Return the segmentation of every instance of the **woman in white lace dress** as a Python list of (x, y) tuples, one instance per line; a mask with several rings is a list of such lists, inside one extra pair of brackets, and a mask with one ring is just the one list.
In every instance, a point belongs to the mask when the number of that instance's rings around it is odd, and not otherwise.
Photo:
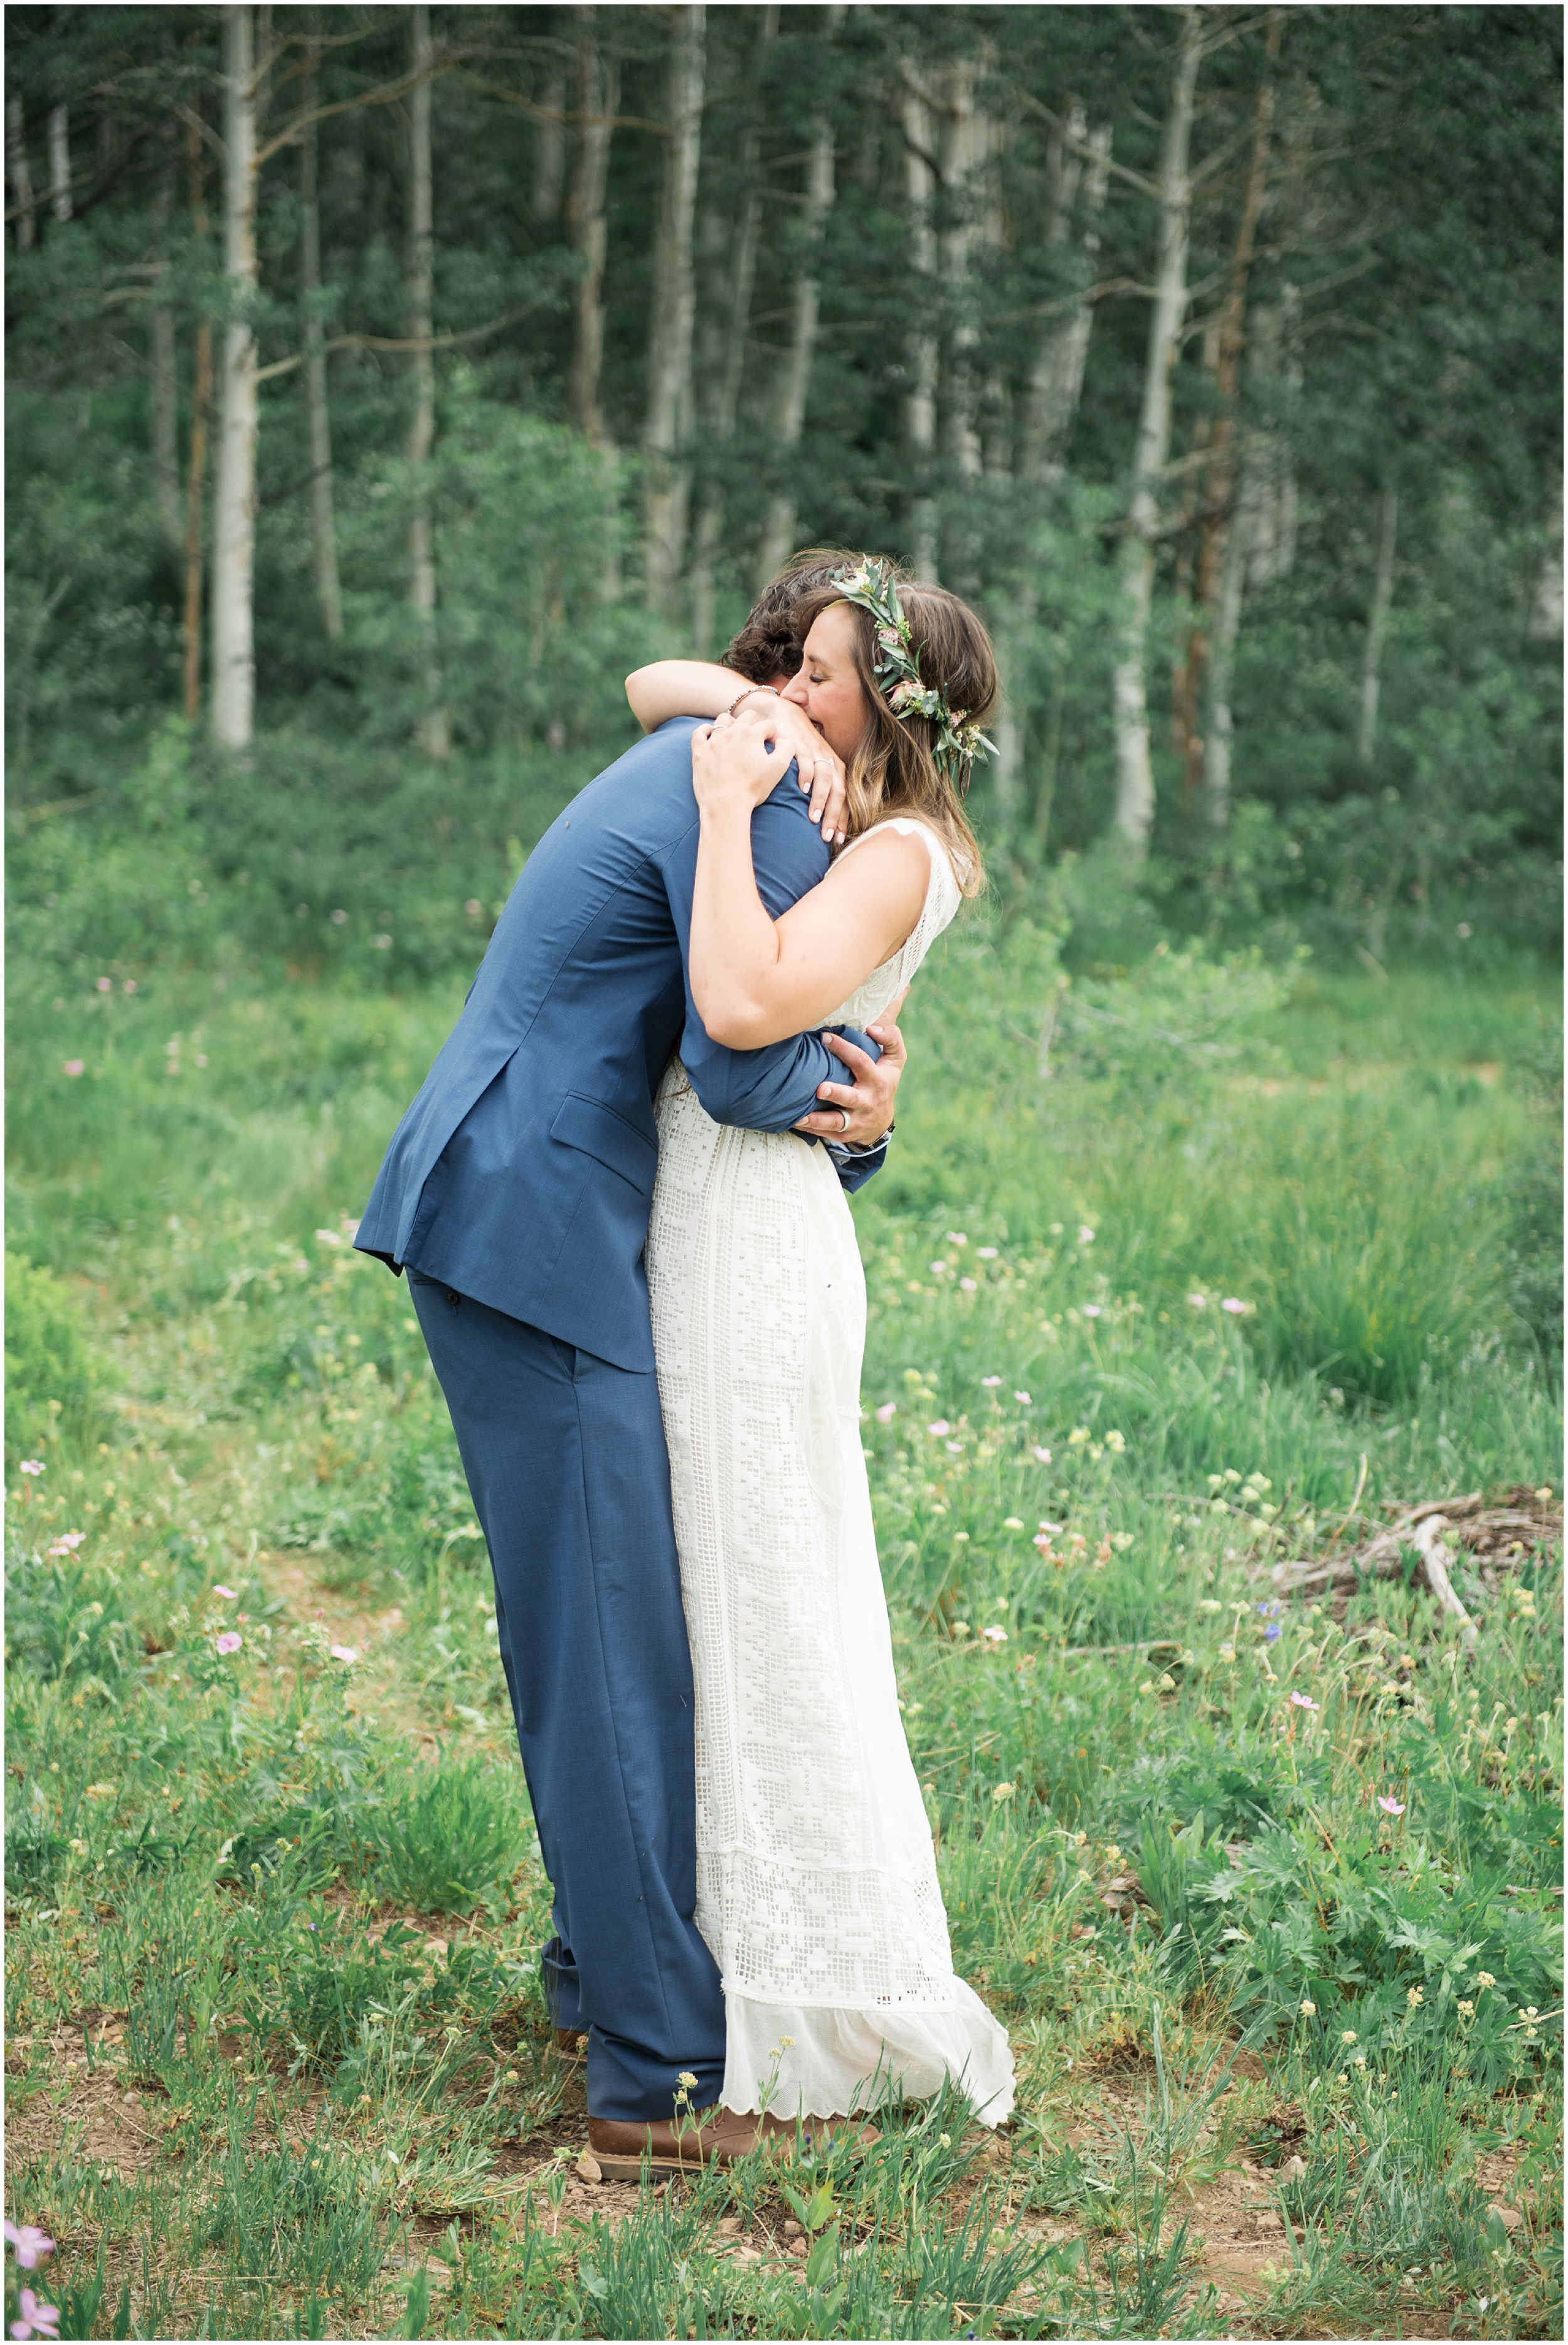
[[(1013, 2106), (1012, 2063), (1005, 2033), (954, 1967), (927, 1818), (904, 1734), (862, 1447), (859, 1390), (865, 1317), (864, 1277), (848, 1204), (825, 1151), (796, 1138), (721, 1128), (707, 1117), (673, 1061), (659, 1094), (660, 1160), (647, 1250), (653, 1328), (696, 1692), (698, 1923), (721, 1968), (727, 2009), (726, 2108), (780, 2117), (839, 2117), (872, 2104), (895, 2079), (907, 2096), (928, 2096), (950, 2076), (993, 2126)], [(847, 767), (849, 841), (824, 881), (775, 925), (757, 897), (749, 852), (750, 812), (781, 779), (789, 752), (768, 745), (765, 696), (693, 739), (693, 776), (703, 819), (690, 959), (696, 1003), (715, 1040), (744, 1049), (831, 1022), (865, 1026), (898, 998), (981, 871), (960, 796), (996, 685), (985, 630), (957, 599), (931, 588), (895, 589), (891, 572), (873, 563), (803, 601), (805, 660), (788, 691)]]

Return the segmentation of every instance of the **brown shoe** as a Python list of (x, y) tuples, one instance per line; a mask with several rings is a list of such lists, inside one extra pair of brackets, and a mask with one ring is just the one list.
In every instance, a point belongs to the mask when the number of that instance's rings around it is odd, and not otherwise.
[(587, 2034), (575, 2029), (556, 2028), (553, 2032), (553, 2047), (559, 2057), (569, 2063), (581, 2064), (586, 2061)]
[(718, 2105), (677, 2127), (672, 2120), (642, 2125), (589, 2117), (587, 2155), (579, 2170), (591, 2161), (598, 2169), (598, 2179), (638, 2180), (645, 2165), (651, 2172), (661, 2175), (699, 2170), (706, 2165), (731, 2166), (758, 2147), (757, 2120), (734, 2115)]
[(752, 2121), (765, 2138), (794, 2142), (798, 2137), (808, 2139), (814, 2147), (824, 2148), (845, 2141), (861, 2154), (877, 2146), (882, 2137), (875, 2126), (857, 2117), (836, 2113), (824, 2117), (784, 2117), (769, 2112)]

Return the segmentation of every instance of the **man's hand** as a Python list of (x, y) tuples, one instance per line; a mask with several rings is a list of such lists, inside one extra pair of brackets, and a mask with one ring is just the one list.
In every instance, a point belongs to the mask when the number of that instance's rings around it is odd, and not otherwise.
[(826, 844), (842, 843), (845, 837), (845, 773), (844, 766), (799, 706), (759, 686), (755, 697), (747, 696), (740, 706), (746, 714), (759, 713), (765, 717), (767, 733), (796, 763), (802, 789), (810, 793), (809, 817), (814, 826), (820, 824), (822, 836)]
[(818, 1086), (817, 1098), (833, 1105), (803, 1117), (794, 1128), (838, 1143), (865, 1150), (880, 1141), (895, 1119), (895, 1099), (907, 1054), (896, 1020), (907, 992), (905, 988), (880, 1018), (865, 1030), (882, 1047), (882, 1057), (876, 1061), (842, 1036), (824, 1032), (821, 1040), (845, 1062), (852, 1080), (847, 1083), (825, 1082)]

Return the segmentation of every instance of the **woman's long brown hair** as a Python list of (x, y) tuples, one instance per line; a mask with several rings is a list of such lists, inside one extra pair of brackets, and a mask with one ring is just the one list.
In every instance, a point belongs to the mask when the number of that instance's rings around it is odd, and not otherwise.
[[(924, 717), (895, 717), (876, 681), (875, 624), (870, 614), (826, 584), (801, 595), (790, 614), (803, 643), (817, 615), (838, 603), (854, 622), (855, 665), (866, 705), (866, 726), (847, 765), (847, 827), (852, 838), (895, 815), (916, 816), (928, 823), (946, 841), (962, 893), (976, 896), (984, 885), (983, 859), (956, 784), (932, 756), (935, 729)], [(949, 706), (985, 726), (999, 694), (993, 645), (980, 619), (961, 599), (937, 585), (899, 584), (898, 599), (909, 625), (924, 685), (945, 688)]]

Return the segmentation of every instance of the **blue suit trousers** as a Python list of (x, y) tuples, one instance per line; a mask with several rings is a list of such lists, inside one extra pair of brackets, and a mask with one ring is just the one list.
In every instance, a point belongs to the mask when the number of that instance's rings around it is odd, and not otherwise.
[(410, 1269), (411, 1296), (449, 1409), (494, 1575), (500, 1648), (546, 1871), (553, 1887), (555, 1938), (542, 1954), (544, 1982), (556, 2025), (588, 2030), (588, 2106), (594, 2117), (640, 2122), (670, 2118), (681, 2071), (696, 2075), (695, 2107), (717, 2101), (724, 2073), (725, 2027), (719, 1972), (695, 1923), (695, 1814), (693, 1678), (673, 1525), (667, 1458), (655, 1376), (622, 1369)]

